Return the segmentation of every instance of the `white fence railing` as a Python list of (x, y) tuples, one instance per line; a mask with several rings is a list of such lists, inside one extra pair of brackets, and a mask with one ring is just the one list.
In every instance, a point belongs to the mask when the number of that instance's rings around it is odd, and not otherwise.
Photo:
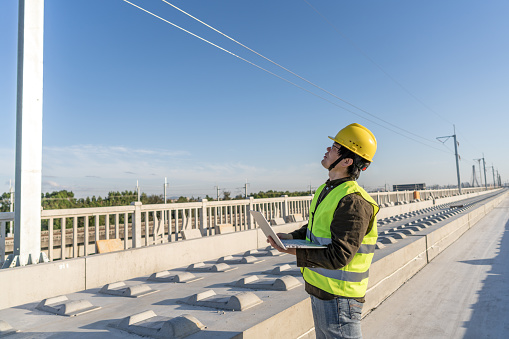
[[(96, 241), (106, 239), (121, 239), (124, 249), (182, 240), (182, 229), (200, 229), (203, 236), (216, 235), (218, 225), (227, 224), (232, 226), (235, 231), (239, 231), (254, 228), (255, 224), (249, 212), (251, 210), (261, 211), (268, 220), (279, 218), (286, 220), (291, 215), (298, 215), (305, 219), (308, 218), (312, 196), (291, 197), (283, 196), (278, 198), (213, 201), (204, 200), (200, 202), (144, 205), (138, 202), (127, 206), (69, 209), (43, 210), (41, 218), (41, 248), (47, 255), (50, 260), (80, 257), (96, 253)], [(459, 195), (457, 189), (369, 193), (381, 205), (415, 200), (418, 195), (423, 200)], [(6, 227), (14, 221), (14, 212), (0, 213), (0, 263), (5, 260), (5, 256), (13, 251), (12, 227)], [(461, 189), (465, 193), (483, 192), (484, 188)]]

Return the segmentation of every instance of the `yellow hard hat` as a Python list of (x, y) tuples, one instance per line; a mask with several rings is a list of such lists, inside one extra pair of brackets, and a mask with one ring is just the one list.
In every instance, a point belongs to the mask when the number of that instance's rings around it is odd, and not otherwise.
[(372, 159), (376, 152), (377, 146), (377, 142), (372, 132), (365, 127), (357, 123), (353, 123), (345, 127), (339, 131), (335, 137), (328, 136), (330, 139), (345, 147), (356, 154), (369, 161), (372, 162)]

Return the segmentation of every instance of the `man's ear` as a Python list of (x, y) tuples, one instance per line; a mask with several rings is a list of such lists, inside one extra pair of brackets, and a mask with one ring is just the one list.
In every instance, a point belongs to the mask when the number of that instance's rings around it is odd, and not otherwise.
[(345, 168), (346, 167), (351, 166), (353, 163), (353, 159), (349, 158), (344, 158), (342, 162)]

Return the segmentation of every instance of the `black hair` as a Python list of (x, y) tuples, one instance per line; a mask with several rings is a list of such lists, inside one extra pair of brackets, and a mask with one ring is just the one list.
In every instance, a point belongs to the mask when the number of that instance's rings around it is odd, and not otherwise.
[(338, 151), (338, 154), (341, 159), (349, 158), (353, 160), (353, 164), (347, 168), (349, 176), (355, 180), (359, 178), (361, 171), (364, 171), (369, 166), (370, 162), (343, 146), (342, 145)]

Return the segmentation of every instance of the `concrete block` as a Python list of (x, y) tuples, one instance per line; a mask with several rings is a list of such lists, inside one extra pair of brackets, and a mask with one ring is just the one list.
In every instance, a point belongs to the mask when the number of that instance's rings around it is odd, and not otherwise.
[(274, 279), (259, 279), (256, 275), (252, 275), (241, 279), (231, 284), (231, 286), (259, 290), (268, 290), (287, 291), (301, 285), (301, 282), (294, 277), (289, 275), (284, 276), (280, 278)]
[(406, 235), (413, 235), (415, 234), (415, 230), (414, 229), (404, 228), (405, 229), (398, 230), (398, 232)]
[(237, 269), (237, 267), (231, 267), (227, 264), (226, 263), (210, 264), (204, 264), (202, 261), (201, 263), (197, 263), (189, 265), (186, 270), (190, 272), (212, 272), (210, 273), (217, 272), (228, 272)]
[(246, 256), (239, 258), (234, 258), (234, 257), (230, 255), (231, 256), (226, 256), (222, 257), (217, 260), (217, 263), (238, 264), (255, 264), (264, 261), (264, 259), (260, 259), (253, 256)]
[(14, 334), (19, 331), (16, 330), (6, 322), (2, 320), (0, 320), (0, 337), (8, 336), (9, 335)]
[(197, 319), (190, 315), (186, 314), (173, 318), (158, 316), (151, 310), (149, 310), (124, 318), (120, 322), (111, 325), (112, 327), (134, 334), (145, 337), (156, 338), (183, 338), (196, 333), (204, 329), (206, 327)]
[(42, 300), (38, 305), (36, 309), (46, 312), (58, 315), (65, 316), (76, 316), (93, 311), (100, 309), (102, 307), (97, 307), (92, 305), (88, 300), (75, 300), (71, 301), (65, 296), (60, 296)]
[(161, 271), (163, 272), (158, 272), (151, 275), (147, 280), (157, 282), (183, 283), (188, 283), (196, 281), (203, 279), (203, 277), (197, 277), (189, 272), (185, 272), (177, 274), (172, 274), (168, 271)]
[(200, 229), (186, 229), (181, 231), (182, 237), (184, 240), (197, 239), (202, 237), (202, 234)]
[(222, 234), (233, 233), (235, 232), (235, 228), (234, 227), (232, 224), (219, 224), (215, 226), (216, 234)]
[(204, 292), (193, 295), (180, 301), (182, 303), (192, 305), (227, 310), (238, 311), (242, 311), (262, 303), (262, 300), (257, 297), (253, 292), (245, 292), (234, 295), (217, 295), (212, 289)]
[(397, 241), (394, 237), (388, 236), (378, 237), (378, 242), (382, 243), (383, 244), (392, 244), (397, 242)]
[(278, 266), (274, 268), (271, 270), (263, 272), (264, 274), (275, 275), (283, 275), (301, 276), (301, 272), (299, 268), (293, 268), (288, 264), (283, 264), (285, 265)]
[(98, 240), (96, 243), (96, 253), (107, 253), (124, 250), (124, 245), (120, 238), (116, 238), (114, 239)]
[(250, 250), (243, 253), (243, 256), (256, 256), (261, 254), (261, 252), (256, 249), (252, 250)]
[[(156, 272), (178, 268), (235, 253), (240, 253), (255, 248), (266, 246), (266, 238), (258, 239), (263, 233), (257, 229), (232, 233), (219, 236), (211, 236), (183, 241), (179, 241), (145, 247), (131, 249), (118, 252), (94, 255), (86, 257), (86, 288), (100, 288), (106, 284), (117, 281), (123, 281), (143, 276), (148, 276)], [(178, 260), (168, 260), (168, 258), (178, 258)], [(34, 300), (41, 301), (41, 296)], [(0, 285), (4, 284), (0, 277)], [(86, 289), (84, 287), (73, 291)], [(0, 304), (4, 301), (0, 297)], [(72, 280), (71, 277), (64, 281)]]
[(286, 253), (280, 252), (275, 249), (271, 248), (271, 249), (261, 252), (263, 256), (275, 256), (286, 255)]
[(285, 222), (283, 218), (274, 218), (270, 220), (270, 224), (273, 226), (285, 224)]
[(157, 290), (153, 290), (147, 285), (141, 284), (132, 286), (128, 286), (123, 282), (117, 282), (115, 283), (108, 284), (102, 287), (99, 293), (120, 296), (125, 297), (136, 298), (148, 295), (154, 293), (159, 291)]
[(304, 221), (302, 214), (291, 214), (287, 216), (287, 223), (291, 223), (300, 222)]
[(393, 232), (389, 233), (389, 237), (391, 237), (395, 239), (404, 239), (408, 236), (407, 235), (403, 233), (405, 232), (397, 231), (399, 232)]

